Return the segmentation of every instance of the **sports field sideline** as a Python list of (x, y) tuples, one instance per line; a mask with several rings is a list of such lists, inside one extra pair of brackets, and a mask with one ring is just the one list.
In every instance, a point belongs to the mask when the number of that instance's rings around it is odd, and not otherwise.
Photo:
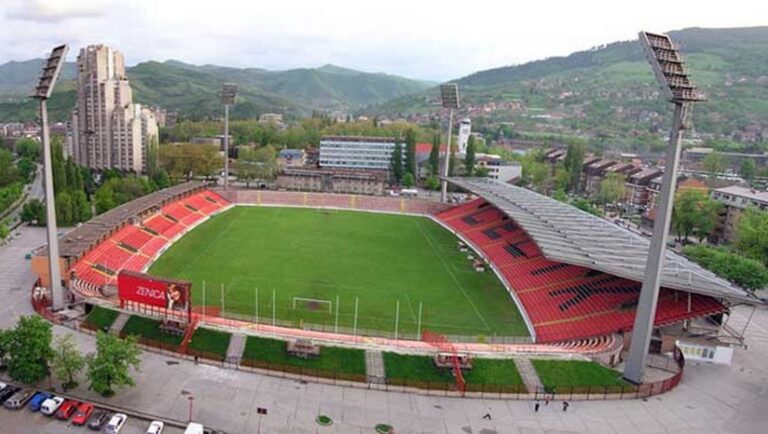
[(500, 282), (492, 272), (476, 273), (464, 254), (457, 250), (455, 236), (428, 218), (349, 211), (239, 206), (212, 218), (182, 238), (154, 263), (149, 272), (158, 276), (182, 278), (193, 282), (193, 305), (202, 305), (205, 283), (205, 306), (220, 307), (223, 284), (225, 311), (254, 319), (258, 315), (260, 323), (272, 323), (274, 291), (274, 312), (278, 323), (300, 326), (322, 324), (332, 331), (335, 324), (337, 306), (339, 331), (351, 331), (354, 325), (356, 298), (358, 303), (357, 331), (375, 330), (384, 335), (393, 335), (399, 302), (398, 332), (400, 336), (417, 333), (420, 304), (422, 309), (422, 328), (446, 334), (477, 336), (527, 336), (528, 332), (515, 305)]

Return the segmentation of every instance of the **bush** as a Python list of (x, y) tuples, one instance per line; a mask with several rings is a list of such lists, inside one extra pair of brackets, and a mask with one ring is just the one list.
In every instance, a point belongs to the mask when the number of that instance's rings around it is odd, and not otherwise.
[(705, 268), (713, 272), (719, 276), (729, 280), (746, 289), (753, 290), (764, 288), (768, 283), (768, 269), (759, 261), (737, 254), (731, 252), (723, 248), (718, 248), (702, 245), (695, 246), (687, 246), (683, 248), (683, 253), (691, 259)]
[(4, 212), (20, 198), (23, 190), (23, 185), (17, 182), (4, 187), (0, 188), (0, 213)]

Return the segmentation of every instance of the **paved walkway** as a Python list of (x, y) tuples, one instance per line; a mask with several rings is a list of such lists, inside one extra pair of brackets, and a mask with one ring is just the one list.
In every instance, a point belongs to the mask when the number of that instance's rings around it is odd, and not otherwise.
[(366, 369), (367, 379), (369, 383), (386, 384), (386, 379), (385, 368), (382, 353), (381, 351), (373, 350), (365, 350)]
[(244, 334), (240, 333), (232, 334), (226, 355), (226, 361), (231, 364), (240, 365), (245, 347), (247, 338)]
[(131, 317), (128, 313), (121, 312), (115, 320), (110, 327), (110, 332), (117, 334), (122, 330), (127, 322)]
[(544, 387), (530, 359), (521, 357), (515, 357), (514, 362), (516, 367), (521, 376), (523, 382), (529, 392), (540, 390), (543, 390)]
[[(733, 366), (718, 366), (692, 362), (688, 364), (682, 383), (672, 392), (645, 400), (573, 402), (566, 414), (556, 402), (533, 413), (533, 402), (452, 398), (348, 388), (289, 380), (192, 363), (154, 353), (144, 353), (142, 370), (135, 375), (136, 387), (121, 391), (108, 401), (112, 404), (178, 419), (186, 419), (190, 395), (194, 396), (194, 419), (232, 434), (255, 433), (258, 420), (257, 407), (267, 408), (269, 413), (262, 421), (262, 433), (372, 433), (375, 423), (390, 423), (401, 433), (489, 434), (500, 433), (728, 433), (763, 434), (768, 410), (768, 315), (768, 309), (756, 312), (747, 334), (748, 349), (735, 349)], [(24, 253), (44, 240), (44, 231), (26, 230), (21, 237), (0, 250), (0, 325), (7, 327), (14, 324), (18, 315), (32, 313), (27, 289), (34, 279), (28, 271), (29, 263), (24, 260)], [(313, 419), (319, 414), (326, 414), (335, 420), (332, 428), (319, 430)], [(85, 351), (93, 351), (94, 339), (91, 335), (75, 334), (78, 345)], [(103, 400), (82, 385), (76, 393), (86, 399)], [(0, 410), (0, 427), (12, 422), (9, 412)], [(749, 310), (737, 306), (734, 319), (747, 317)], [(69, 329), (55, 327), (55, 334), (72, 333)], [(490, 421), (481, 417), (488, 412), (493, 416)]]

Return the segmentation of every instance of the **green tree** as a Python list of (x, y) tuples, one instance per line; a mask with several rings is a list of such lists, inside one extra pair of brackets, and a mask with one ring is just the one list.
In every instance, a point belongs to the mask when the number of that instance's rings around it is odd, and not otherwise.
[(738, 251), (747, 256), (768, 265), (768, 212), (760, 210), (754, 207), (749, 207), (742, 214), (738, 222), (736, 241), (736, 247)]
[(74, 336), (70, 333), (58, 337), (55, 340), (51, 362), (51, 367), (52, 371), (57, 378), (63, 382), (62, 387), (67, 390), (77, 387), (78, 383), (75, 379), (85, 366), (85, 358), (78, 349), (74, 341)]
[(753, 290), (765, 288), (768, 284), (768, 270), (762, 262), (740, 255), (732, 253), (724, 249), (711, 247), (703, 245), (696, 246), (687, 246), (683, 248), (683, 253), (691, 259), (719, 276), (729, 280), (746, 289)]
[(684, 190), (677, 193), (674, 204), (671, 224), (677, 235), (677, 240), (686, 243), (690, 235), (695, 235), (700, 239), (704, 239), (714, 230), (717, 220), (721, 204), (709, 198), (705, 192), (694, 190)]
[(406, 188), (414, 187), (415, 183), (415, 179), (413, 174), (409, 172), (406, 172), (402, 179), (402, 186)]
[(416, 161), (416, 144), (417, 140), (416, 133), (413, 128), (407, 128), (405, 135), (405, 172), (411, 174), (415, 178), (417, 174)]
[(586, 150), (586, 146), (583, 144), (568, 144), (566, 155), (564, 162), (565, 168), (570, 175), (569, 186), (569, 191), (576, 192), (580, 190), (580, 184)]
[(426, 179), (425, 183), (425, 187), (430, 190), (439, 190), (440, 188), (440, 181), (438, 177), (434, 176), (431, 176)]
[(87, 374), (90, 384), (89, 388), (104, 396), (111, 396), (115, 393), (114, 388), (135, 385), (130, 370), (139, 370), (141, 366), (140, 350), (133, 335), (123, 339), (108, 333), (98, 332), (96, 339), (96, 353), (88, 355), (86, 359), (87, 367)]
[(598, 193), (598, 199), (603, 205), (617, 202), (624, 197), (626, 191), (625, 184), (625, 180), (623, 175), (618, 173), (614, 172), (610, 173), (601, 181)]
[(8, 222), (5, 220), (0, 220), (0, 241), (4, 241), (9, 237), (11, 232), (8, 226)]
[(704, 170), (710, 174), (711, 177), (719, 173), (723, 172), (727, 164), (725, 156), (719, 152), (715, 151), (711, 151), (702, 161), (702, 166)]
[(432, 145), (428, 161), (429, 161), (430, 176), (439, 176), (439, 166), (440, 144), (440, 134), (436, 132), (433, 136)]
[(57, 223), (64, 226), (68, 226), (72, 224), (74, 220), (74, 218), (71, 195), (66, 191), (61, 191), (60, 193), (56, 194), (55, 199), (56, 217)]
[(756, 174), (756, 164), (753, 158), (745, 158), (742, 162), (740, 168), (740, 172), (741, 177), (748, 181), (752, 181)]
[(20, 175), (22, 179), (25, 183), (31, 182), (33, 180), (33, 176), (36, 170), (36, 165), (33, 161), (26, 157), (21, 157), (16, 164)]
[(402, 145), (398, 142), (396, 142), (393, 150), (391, 155), (390, 164), (390, 171), (392, 178), (396, 184), (399, 184), (403, 176), (403, 158)]
[(167, 171), (163, 169), (158, 169), (152, 177), (152, 181), (154, 182), (158, 189), (164, 189), (170, 187), (171, 184), (169, 176)]
[(114, 193), (111, 187), (105, 184), (97, 190), (94, 196), (94, 203), (97, 214), (101, 214), (109, 210), (114, 208), (117, 204), (114, 197)]
[(451, 145), (449, 161), (448, 175), (452, 177), (453, 176), (455, 176), (456, 170), (458, 163), (456, 155), (456, 149), (452, 146)]
[(489, 173), (488, 167), (482, 166), (481, 167), (477, 167), (475, 170), (475, 176), (478, 177), (482, 178), (484, 177), (488, 177)]
[(92, 218), (92, 212), (91, 205), (88, 201), (85, 192), (82, 190), (76, 190), (71, 193), (73, 220), (74, 223), (84, 222)]
[(0, 149), (0, 187), (6, 186), (19, 180), (19, 175), (18, 170), (13, 160), (13, 156), (11, 152), (5, 149)]
[(475, 168), (475, 136), (469, 135), (464, 162), (465, 172), (466, 176), (472, 176), (474, 172)]
[(41, 159), (41, 144), (37, 140), (29, 138), (20, 138), (16, 143), (16, 151), (17, 155), (22, 158), (26, 158), (34, 162), (39, 162)]
[(53, 356), (53, 351), (51, 347), (52, 337), (52, 327), (50, 323), (37, 316), (22, 316), (11, 333), (8, 344), (9, 359), (7, 363), (9, 376), (13, 379), (28, 384), (34, 384), (46, 377), (48, 373), (49, 362)]
[(21, 215), (21, 221), (28, 223), (34, 223), (40, 226), (44, 226), (46, 223), (45, 205), (38, 199), (34, 198), (23, 205)]

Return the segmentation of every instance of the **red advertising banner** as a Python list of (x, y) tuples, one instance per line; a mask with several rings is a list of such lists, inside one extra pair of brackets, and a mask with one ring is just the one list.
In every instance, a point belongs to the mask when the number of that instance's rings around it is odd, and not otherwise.
[(121, 271), (118, 276), (118, 295), (122, 304), (127, 301), (163, 308), (171, 312), (187, 313), (191, 310), (190, 296), (191, 282), (161, 278), (142, 273), (130, 271)]

